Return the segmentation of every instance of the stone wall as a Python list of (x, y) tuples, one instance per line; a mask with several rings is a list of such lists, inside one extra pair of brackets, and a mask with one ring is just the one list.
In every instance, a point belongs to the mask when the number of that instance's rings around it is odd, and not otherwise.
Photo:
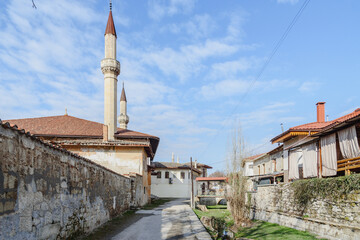
[(290, 227), (301, 230), (305, 230), (325, 238), (332, 239), (360, 239), (360, 193), (353, 193), (348, 198), (337, 201), (317, 199), (309, 204), (306, 209), (302, 208), (296, 204), (293, 196), (293, 192), (289, 184), (280, 184), (282, 185), (258, 186), (257, 192), (251, 192), (251, 208), (250, 215), (253, 219), (262, 220)]
[[(136, 204), (136, 183), (143, 180), (138, 177), (125, 177), (72, 153), (40, 141), (31, 135), (10, 127), (8, 124), (4, 124), (0, 122), (0, 239), (45, 239), (66, 238), (90, 231), (107, 221), (112, 217), (118, 215), (128, 209), (131, 203), (131, 188), (135, 189), (133, 204)], [(131, 179), (133, 179), (134, 186), (131, 186)]]

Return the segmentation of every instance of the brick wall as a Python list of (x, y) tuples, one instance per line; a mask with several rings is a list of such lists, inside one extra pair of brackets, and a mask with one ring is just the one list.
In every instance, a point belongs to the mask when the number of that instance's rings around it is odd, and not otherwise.
[[(45, 239), (66, 238), (90, 231), (117, 215), (129, 209), (131, 198), (131, 179), (135, 179), (133, 188), (137, 189), (136, 183), (141, 181), (138, 176), (130, 178), (120, 175), (77, 155), (42, 142), (30, 135), (18, 130), (11, 128), (6, 124), (0, 123), (0, 239)], [(135, 200), (138, 193), (135, 190)]]

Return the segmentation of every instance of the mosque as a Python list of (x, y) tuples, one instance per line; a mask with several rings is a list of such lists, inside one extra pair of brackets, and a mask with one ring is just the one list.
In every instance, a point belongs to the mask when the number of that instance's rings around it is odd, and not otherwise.
[[(110, 9), (105, 34), (105, 56), (101, 63), (101, 69), (104, 76), (104, 124), (74, 117), (67, 114), (59, 116), (6, 120), (10, 124), (29, 132), (35, 136), (43, 140), (60, 146), (68, 150), (93, 161), (117, 173), (124, 175), (134, 174), (142, 176), (143, 186), (143, 196), (139, 204), (144, 205), (149, 201), (151, 192), (151, 179), (150, 166), (151, 162), (154, 158), (160, 140), (158, 137), (130, 130), (127, 127), (129, 120), (127, 113), (127, 100), (123, 84), (122, 88), (120, 102), (120, 113), (117, 117), (117, 78), (120, 73), (120, 64), (116, 57), (116, 43), (117, 37), (110, 3)], [(119, 129), (117, 126), (117, 119), (119, 123)]]

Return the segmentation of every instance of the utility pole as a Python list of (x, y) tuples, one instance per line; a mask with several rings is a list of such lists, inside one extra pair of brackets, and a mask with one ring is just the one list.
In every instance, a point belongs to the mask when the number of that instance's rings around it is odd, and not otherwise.
[(193, 178), (193, 170), (192, 157), (190, 157), (191, 173), (191, 188), (192, 186), (191, 193), (191, 208), (192, 208), (196, 207), (194, 205), (194, 193)]

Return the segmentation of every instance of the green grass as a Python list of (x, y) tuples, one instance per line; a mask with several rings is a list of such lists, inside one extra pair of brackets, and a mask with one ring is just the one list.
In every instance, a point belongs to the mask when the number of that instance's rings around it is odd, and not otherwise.
[(203, 216), (212, 217), (223, 219), (227, 219), (230, 220), (231, 216), (229, 210), (225, 209), (209, 209), (209, 211), (207, 212), (202, 212), (201, 210), (195, 209), (194, 210), (195, 214), (197, 215), (199, 219)]
[(155, 208), (163, 204), (172, 200), (173, 199), (165, 198), (160, 198), (158, 199), (152, 200), (151, 203), (148, 204), (142, 207), (142, 209), (146, 210), (150, 210)]
[(270, 223), (261, 221), (256, 221), (253, 227), (240, 229), (236, 236), (236, 237), (240, 237), (254, 239), (258, 239), (275, 240), (279, 239), (300, 240), (311, 240), (318, 239), (313, 235), (309, 233), (304, 231), (300, 231), (292, 228), (281, 226), (277, 224)]
[(227, 209), (227, 206), (225, 205), (215, 205), (211, 206), (207, 206), (208, 209)]
[[(236, 233), (236, 238), (262, 239), (269, 240), (285, 239), (288, 240), (313, 240), (318, 239), (313, 235), (309, 233), (304, 231), (300, 231), (292, 228), (281, 226), (277, 224), (270, 223), (261, 221), (254, 221), (253, 225), (252, 227), (239, 229), (238, 233)], [(194, 211), (200, 220), (202, 216), (213, 217), (225, 220), (226, 224), (228, 228), (234, 225), (234, 221), (229, 211), (222, 206), (217, 206), (208, 206), (209, 212), (203, 212), (195, 208)], [(214, 240), (217, 233), (207, 229), (213, 238)]]

